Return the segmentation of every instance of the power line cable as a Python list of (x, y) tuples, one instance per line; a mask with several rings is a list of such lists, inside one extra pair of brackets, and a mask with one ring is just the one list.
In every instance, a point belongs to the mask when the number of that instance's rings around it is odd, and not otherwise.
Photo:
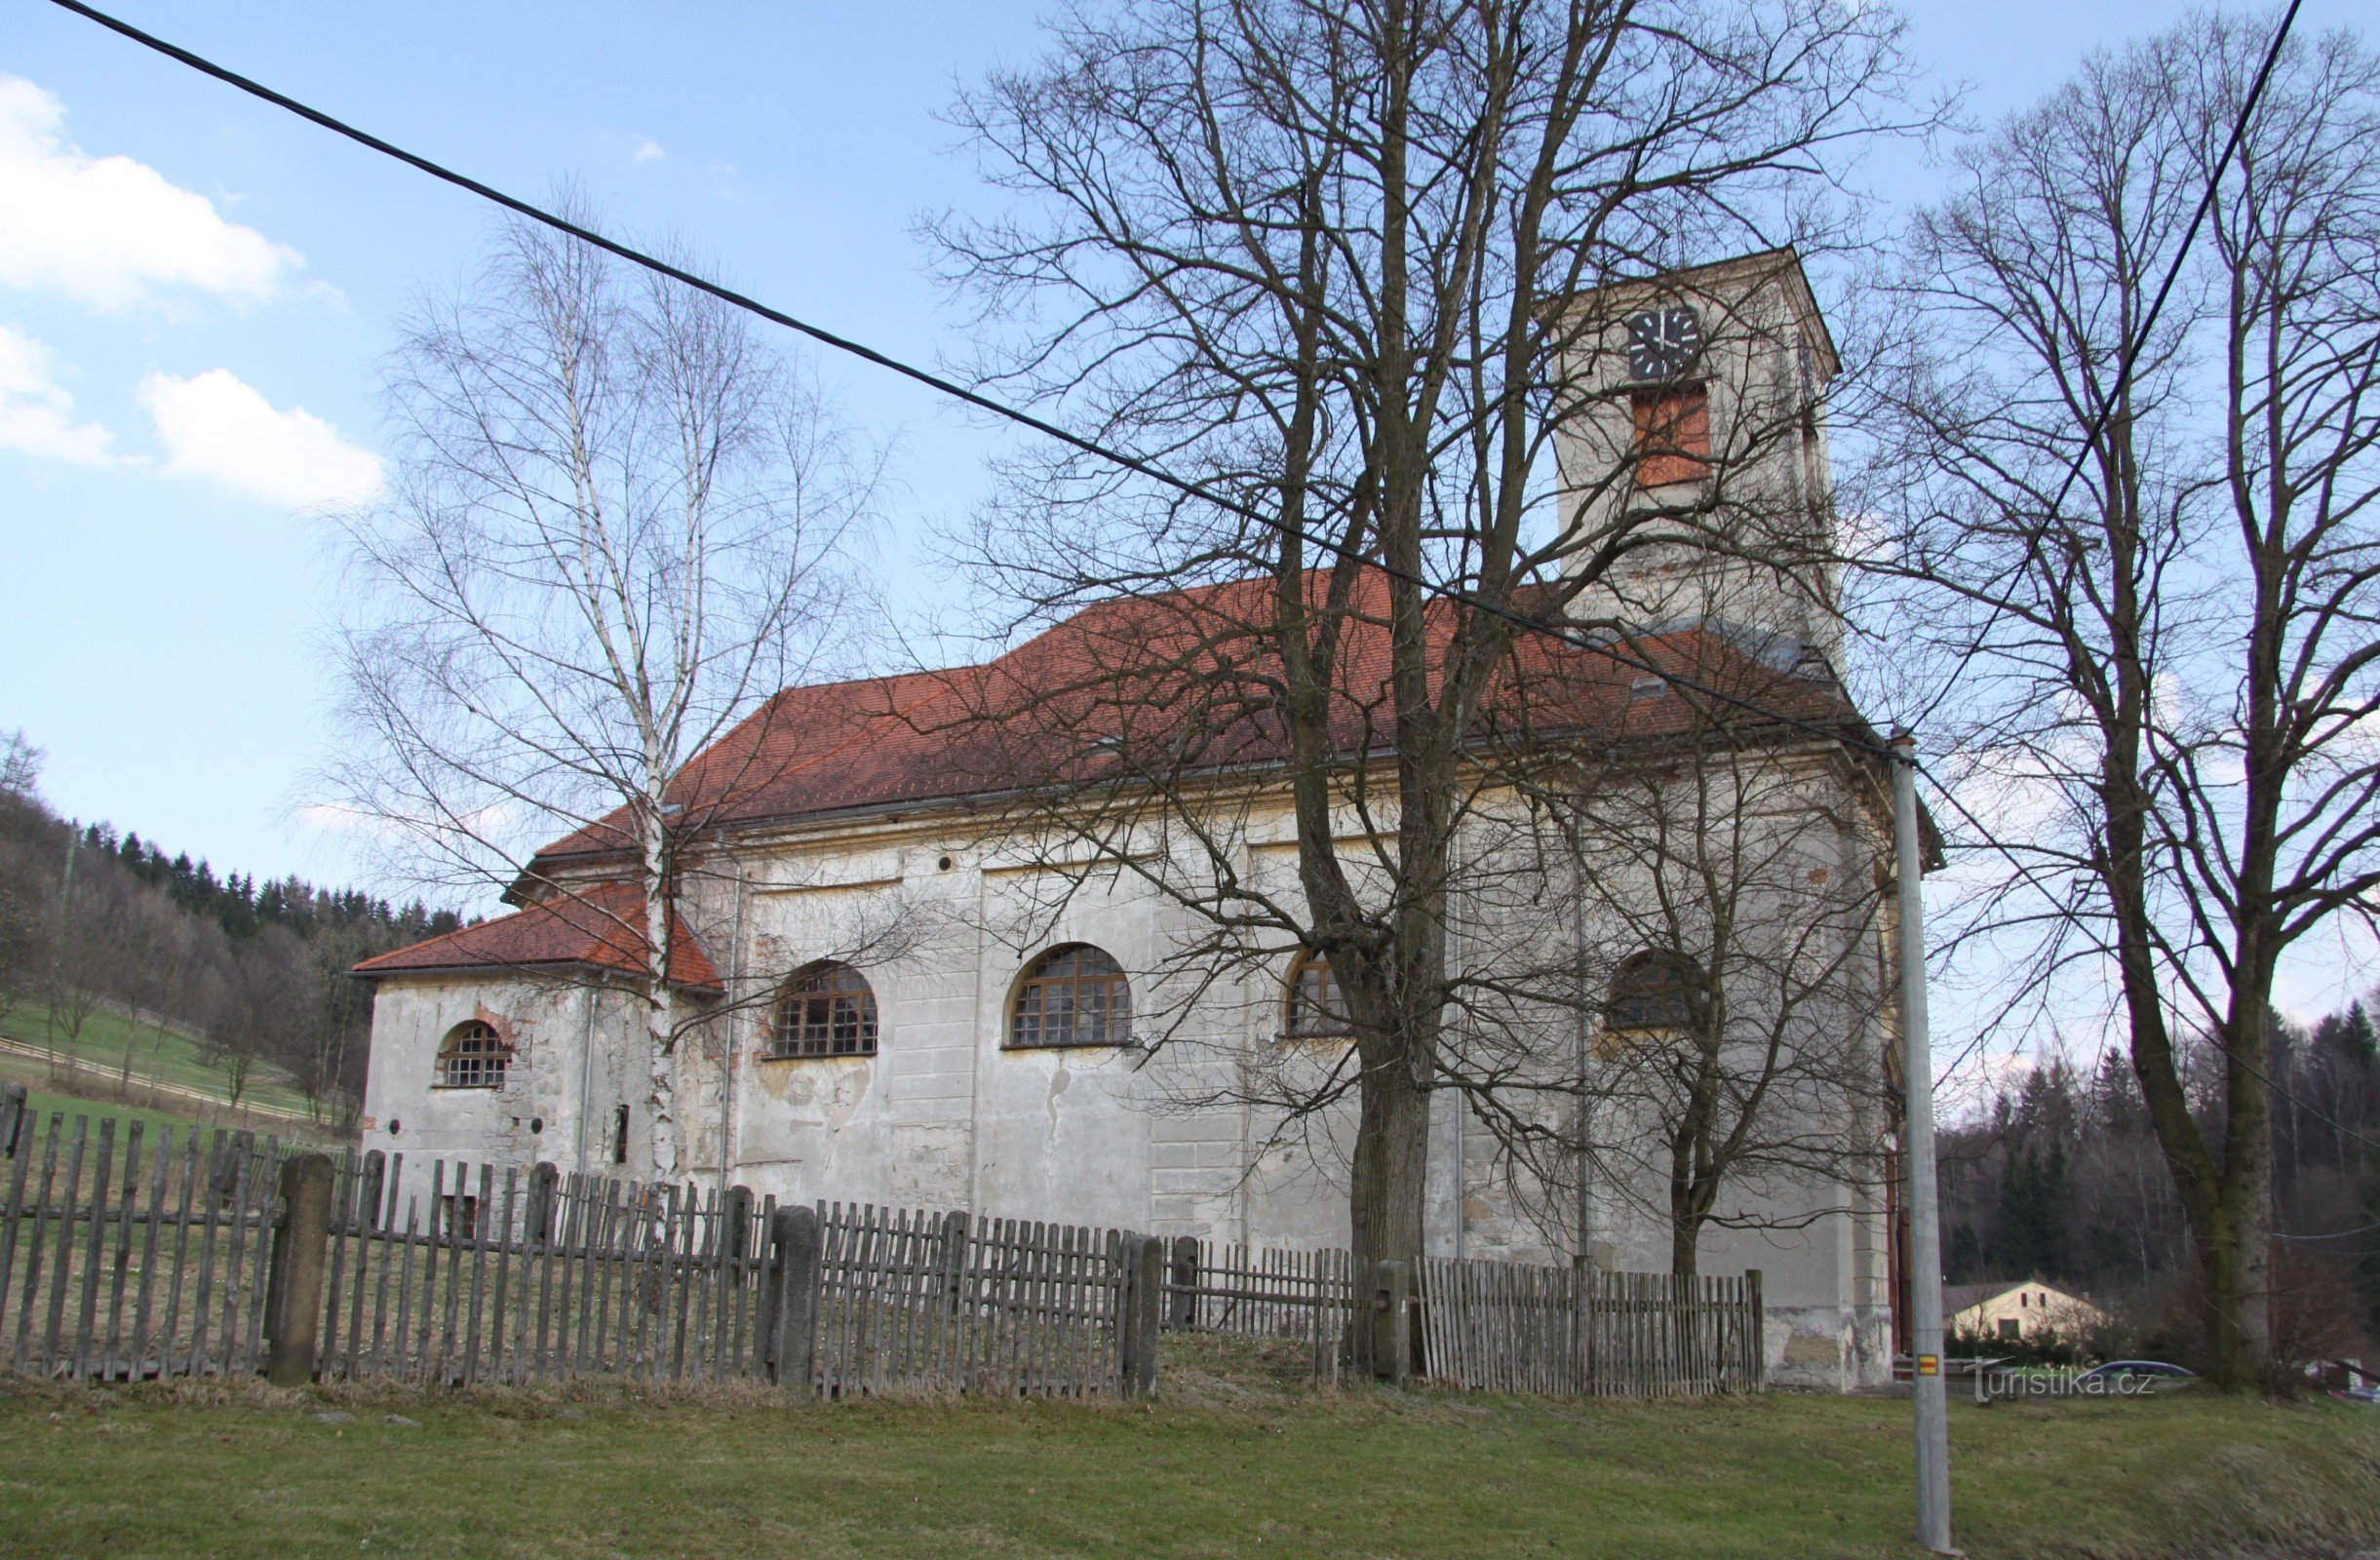
[[(2056, 905), (2060, 903), (2014, 851), (1976, 817), (1949, 789), (1919, 764), (1915, 772), (1932, 782), (1935, 791), (1977, 834), (1986, 846), (2001, 855), (2030, 886)], [(2352, 1128), (2321, 1109), (2299, 1098), (2263, 1069), (2243, 1057), (2234, 1057), (2227, 1051), (2224, 1055), (2262, 1081), (2275, 1095), (2310, 1113), (2336, 1132), (2367, 1147), (2380, 1150), (2380, 1142)], [(1946, 1072), (1963, 1065), (1982, 1043), (1979, 1035)]]
[(1368, 567), (1437, 598), (1662, 680), (1672, 686), (1892, 760), (1898, 760), (1889, 747), (1847, 728), (1786, 714), (1619, 651), (1611, 644), (1362, 555), (1346, 545), (1305, 531), (1237, 499), (1041, 417), (753, 298), (404, 148), (78, 0), (52, 2), (157, 53), (453, 186), (615, 256), (975, 408), (1316, 549)]
[[(2118, 371), (2107, 402), (2087, 426), (2080, 447), (2046, 513), (2052, 520), (2065, 502), (2097, 443), (2128, 390), (2139, 353), (2144, 350), (2190, 253), (2218, 197), (2224, 174), (2236, 156), (2298, 14), (2302, 0), (2289, 0), (2180, 243), (2136, 334), (2125, 341), (2118, 360)], [(2006, 595), (1992, 598), (1991, 611), (1932, 698), (1921, 710), (1911, 725), (1923, 725), (1948, 696), (2009, 604)], [(2020, 577), (2037, 560), (2047, 520), (2030, 530), (2025, 553), (2010, 577)]]
[[(577, 223), (404, 148), (78, 0), (53, 0), (54, 4), (198, 71), (455, 187), (627, 261), (1010, 422), (1334, 556), (1363, 565), (1429, 595), (1663, 680), (1666, 684), (1928, 773), (1915, 759), (1845, 728), (1790, 715), (1675, 673), (1578, 633), (1367, 557), (1341, 543), (1312, 534), (1200, 484), (774, 307)], [(2221, 176), (2235, 152), (2303, 1), (2291, 1), (2138, 338), (2142, 346), (2179, 274), (2180, 265), (2219, 192)], [(2109, 413), (2102, 411), (2051, 507), (2062, 505)], [(1980, 644), (1982, 634), (1918, 719), (1930, 717)], [(1981, 829), (1979, 821), (1936, 779), (1934, 787), (1970, 824)], [(2128, 344), (2116, 383), (2119, 395), (2128, 379), (2137, 348)], [(2008, 848), (1984, 831), (1985, 838), (2039, 889), (2039, 883)], [(1997, 598), (1985, 634), (2007, 604)], [(2039, 541), (2038, 531), (2029, 544), (2026, 567)]]
[(2380, 1230), (2380, 1222), (2340, 1231), (2313, 1234), (2276, 1233), (2275, 1238), (2289, 1241), (2318, 1241), (2348, 1238)]

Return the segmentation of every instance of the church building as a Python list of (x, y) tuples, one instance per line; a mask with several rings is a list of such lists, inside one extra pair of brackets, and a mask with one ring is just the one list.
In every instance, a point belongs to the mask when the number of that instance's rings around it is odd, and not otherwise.
[[(747, 1187), (763, 1193), (1098, 1225), (1258, 1246), (1346, 1246), (1351, 1100), (1293, 1123), (1254, 1081), (1331, 1067), (1348, 1043), (1328, 961), (1292, 946), (1196, 964), (1215, 932), (1128, 851), (1096, 863), (1016, 810), (1018, 733), (1048, 728), (1034, 691), (1160, 647), (1176, 628), (1271, 585), (1227, 582), (1091, 605), (984, 665), (785, 689), (692, 766), (701, 813), (669, 916), (670, 1049), (656, 1066), (643, 989), (644, 898), (620, 833), (594, 826), (547, 845), (514, 887), (512, 913), (364, 962), (375, 994), (363, 1147), (404, 1156), (405, 1187), (423, 1195), (441, 1159)], [(1764, 1272), (1772, 1380), (1843, 1390), (1889, 1378), (1892, 1312), (1891, 815), (1869, 730), (1842, 691), (1821, 400), (1834, 353), (1796, 256), (1779, 250), (1607, 290), (1585, 377), (1600, 387), (1556, 434), (1567, 512), (1591, 526), (1615, 505), (1677, 502), (1727, 481), (1775, 545), (1697, 546), (1691, 531), (1628, 555), (1568, 609), (1621, 655), (1550, 641), (1526, 647), (1538, 676), (1512, 698), (1532, 740), (1612, 755), (1661, 752), (1692, 726), (1691, 705), (1662, 676), (1745, 689), (1760, 739), (1731, 750), (1733, 797), (1750, 765), (1764, 776), (1759, 828), (1791, 869), (1731, 908), (1738, 942), (1769, 951), (1737, 967), (1654, 931), (1627, 904), (1524, 919), (1520, 897), (1457, 880), (1459, 961), (1575, 968), (1593, 1000), (1549, 1006), (1516, 1072), (1542, 1083), (1512, 1120), (1492, 1119), (1460, 1088), (1431, 1094), (1426, 1241), (1432, 1255), (1668, 1270), (1675, 1197), (1650, 1065), (1704, 986), (1722, 987), (1736, 1025), (1830, 1057), (1776, 1083), (1769, 1110), (1790, 1117), (1764, 1159), (1722, 1187), (1694, 1252), (1703, 1273)], [(1231, 765), (1231, 871), (1246, 884), (1297, 891), (1297, 847), (1275, 749), (1252, 738)], [(1578, 881), (1624, 893), (1630, 868), (1573, 864)], [(1457, 857), (1479, 876), (1510, 845), (1481, 836)], [(1529, 811), (1487, 802), (1464, 827), (1489, 832)], [(1657, 771), (1673, 791), (1691, 761), (1668, 756)], [(1720, 820), (1737, 853), (1753, 822)], [(1769, 976), (1789, 944), (1797, 974)]]

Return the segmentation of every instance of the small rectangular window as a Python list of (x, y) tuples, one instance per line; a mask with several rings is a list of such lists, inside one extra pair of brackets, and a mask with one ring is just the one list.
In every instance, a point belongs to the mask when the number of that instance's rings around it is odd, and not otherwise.
[(2015, 1340), (2020, 1338), (2020, 1322), (2014, 1318), (2001, 1318), (1998, 1323), (1999, 1336), (2003, 1340)]
[(1647, 488), (1705, 479), (1711, 472), (1708, 395), (1706, 387), (1697, 386), (1637, 392), (1632, 399), (1638, 486)]
[(616, 1109), (611, 1162), (616, 1165), (624, 1165), (628, 1159), (630, 1125), (630, 1106), (621, 1103)]

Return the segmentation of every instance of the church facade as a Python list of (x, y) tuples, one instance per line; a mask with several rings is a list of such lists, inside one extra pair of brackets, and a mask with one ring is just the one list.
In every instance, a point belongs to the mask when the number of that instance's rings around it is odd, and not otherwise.
[[(1290, 946), (1201, 967), (1184, 953), (1212, 936), (1156, 874), (1074, 856), (988, 800), (1003, 729), (936, 715), (977, 672), (1031, 689), (1045, 669), (1150, 637), (1146, 602), (1087, 610), (989, 666), (787, 690), (712, 762), (739, 776), (678, 888), (668, 970), (677, 1038), (656, 1068), (641, 984), (643, 906), (614, 842), (581, 833), (541, 852), (516, 912), (360, 965), (376, 987), (364, 1145), (405, 1157), (405, 1186), (425, 1194), (435, 1161), (517, 1163), (642, 1179), (665, 1163), (683, 1178), (794, 1198), (962, 1209), (1264, 1246), (1345, 1246), (1351, 1103), (1296, 1117), (1246, 1079), (1329, 1069), (1347, 1045), (1327, 962)], [(1825, 728), (1860, 729), (1833, 676), (1832, 587), (1820, 568), (1797, 583), (1681, 544), (1648, 551), (1599, 589), (1596, 615), (1632, 625), (1631, 652), (1702, 676), (1733, 667), (1805, 719), (1745, 757), (1789, 803), (1772, 826), (1794, 886), (1746, 898), (1743, 916), (1808, 935), (1814, 884), (1859, 884), (1868, 909), (1844, 922), (1819, 976), (1794, 992), (1832, 1046), (1833, 1069), (1777, 1092), (1798, 1144), (1837, 1143), (1727, 1187), (1696, 1251), (1703, 1272), (1764, 1271), (1774, 1379), (1842, 1390), (1889, 1376), (1892, 1232), (1886, 1180), (1889, 1007), (1888, 827), (1878, 776)], [(1548, 1008), (1534, 1052), (1546, 1122), (1613, 1152), (1534, 1154), (1456, 1089), (1432, 1095), (1426, 1241), (1432, 1254), (1658, 1271), (1671, 1266), (1670, 1202), (1645, 1104), (1608, 1081), (1658, 1040), (1668, 1001), (1628, 916), (1580, 909), (1524, 924), (1459, 882), (1455, 959), (1489, 963), (1549, 941), (1616, 948), (1607, 1005)], [(1814, 403), (1832, 357), (1797, 263), (1781, 253), (1665, 277), (1614, 318), (1613, 370), (1656, 388), (1600, 400), (1562, 439), (1564, 475), (1619, 469), (1639, 490), (1710, 481), (1738, 426), (1764, 428), (1741, 480), (1808, 514), (1823, 499), (1824, 448)], [(1613, 749), (1674, 729), (1681, 702), (1624, 663), (1584, 655), (1547, 679), (1565, 729)], [(1232, 871), (1263, 891), (1296, 892), (1297, 852), (1288, 803), (1244, 764), (1230, 787)], [(1488, 861), (1524, 808), (1487, 805), (1468, 861)], [(1754, 1020), (1779, 999), (1748, 990), (1730, 995)], [(1582, 509), (1629, 494), (1580, 480)]]

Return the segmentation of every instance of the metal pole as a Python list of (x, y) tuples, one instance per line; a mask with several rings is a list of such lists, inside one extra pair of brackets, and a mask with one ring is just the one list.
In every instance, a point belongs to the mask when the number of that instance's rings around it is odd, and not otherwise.
[(1917, 1540), (1924, 1548), (1951, 1554), (1946, 1389), (1942, 1373), (1941, 1270), (1933, 1134), (1932, 1086), (1913, 734), (1901, 730), (1891, 739), (1905, 1098), (1902, 1143), (1910, 1222), (1909, 1264), (1910, 1330), (1914, 1409)]

